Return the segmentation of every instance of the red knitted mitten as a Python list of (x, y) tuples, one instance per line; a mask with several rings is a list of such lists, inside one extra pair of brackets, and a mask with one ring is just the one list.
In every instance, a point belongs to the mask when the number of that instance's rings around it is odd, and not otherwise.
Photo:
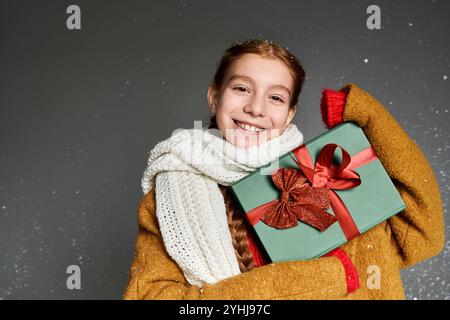
[(252, 254), (253, 260), (255, 264), (256, 268), (264, 265), (268, 263), (267, 262), (264, 257), (264, 254), (255, 239), (252, 231), (248, 231), (250, 232), (247, 232), (247, 238), (250, 251)]
[(322, 94), (321, 105), (321, 112), (323, 121), (329, 129), (330, 129), (343, 122), (343, 115), (347, 94), (345, 91), (336, 91), (329, 89), (325, 89)]
[(344, 267), (346, 277), (347, 287), (347, 292), (349, 293), (353, 292), (359, 288), (359, 276), (357, 271), (354, 265), (350, 259), (347, 255), (344, 250), (338, 248), (330, 252), (323, 256), (334, 256), (338, 258), (340, 260)]

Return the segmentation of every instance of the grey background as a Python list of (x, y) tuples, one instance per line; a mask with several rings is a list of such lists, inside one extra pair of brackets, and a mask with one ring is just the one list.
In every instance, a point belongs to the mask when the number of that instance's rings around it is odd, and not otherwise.
[[(450, 46), (448, 42), (450, 1), (225, 1), (12, 1), (1, 1), (0, 142), (0, 299), (120, 299), (128, 278), (137, 229), (136, 212), (142, 194), (140, 181), (150, 149), (177, 128), (192, 128), (194, 120), (208, 121), (206, 90), (221, 54), (233, 41), (259, 37), (278, 42), (301, 58), (308, 76), (295, 120), (307, 140), (325, 131), (318, 111), (322, 88), (338, 88), (348, 82), (356, 83), (381, 101), (422, 149), (431, 163), (440, 183), (448, 227), (449, 122)], [(450, 277), (448, 273), (450, 241), (446, 241), (446, 249), (438, 256), (401, 272), (408, 299), (449, 299)], [(71, 4), (80, 5), (82, 14), (82, 31), (69, 31), (66, 27), (66, 7)], [(82, 290), (67, 290), (66, 285), (66, 268), (73, 263), (81, 267)], [(366, 29), (366, 7), (374, 3), (381, 7), (382, 30)]]

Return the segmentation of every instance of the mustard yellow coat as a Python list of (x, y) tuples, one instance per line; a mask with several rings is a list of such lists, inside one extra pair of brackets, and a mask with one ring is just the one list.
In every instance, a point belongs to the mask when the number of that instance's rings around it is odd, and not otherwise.
[[(305, 261), (278, 262), (269, 264), (221, 281), (215, 284), (207, 284), (202, 289), (187, 282), (180, 268), (168, 255), (165, 249), (155, 213), (156, 206), (154, 189), (142, 197), (138, 211), (139, 230), (137, 235), (135, 255), (129, 275), (129, 280), (123, 296), (124, 299), (405, 299), (399, 269), (407, 267), (438, 254), (444, 247), (444, 222), (443, 209), (439, 187), (431, 167), (418, 145), (413, 141), (385, 108), (374, 98), (354, 84), (350, 84), (343, 117), (343, 121), (353, 121), (362, 128), (401, 195), (406, 205), (407, 209), (342, 246), (358, 269), (360, 280), (360, 288), (352, 293), (348, 294), (344, 270), (340, 261), (335, 257), (326, 257)], [(373, 281), (377, 275), (379, 270), (379, 283)]]

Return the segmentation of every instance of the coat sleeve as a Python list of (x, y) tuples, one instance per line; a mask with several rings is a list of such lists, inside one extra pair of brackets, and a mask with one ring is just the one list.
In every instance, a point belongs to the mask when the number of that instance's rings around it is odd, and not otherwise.
[(344, 268), (337, 257), (327, 257), (304, 261), (280, 262), (272, 263), (232, 277), (225, 279), (214, 284), (206, 284), (201, 288), (187, 282), (181, 270), (173, 259), (167, 254), (159, 229), (155, 212), (155, 198), (154, 191), (150, 191), (143, 198), (138, 210), (138, 221), (139, 229), (136, 244), (135, 256), (130, 270), (128, 283), (122, 298), (129, 300), (154, 299), (212, 299), (216, 300), (249, 299), (335, 299), (347, 294), (347, 287)]
[[(352, 121), (361, 127), (374, 149), (405, 203), (406, 209), (388, 220), (386, 231), (391, 238), (391, 242), (400, 257), (400, 267), (407, 267), (438, 254), (443, 249), (445, 240), (443, 207), (438, 183), (431, 167), (418, 145), (407, 134), (400, 125), (381, 103), (366, 92), (353, 84), (349, 84), (340, 91), (347, 92), (345, 105), (341, 121)], [(322, 115), (327, 124), (339, 118), (338, 114), (329, 113), (325, 117), (322, 109)]]

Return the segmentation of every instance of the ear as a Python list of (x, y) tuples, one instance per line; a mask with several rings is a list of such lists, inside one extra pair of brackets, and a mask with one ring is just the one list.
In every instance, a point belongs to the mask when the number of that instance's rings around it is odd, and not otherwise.
[(289, 109), (287, 119), (285, 125), (286, 126), (292, 121), (296, 113), (297, 108), (296, 104), (295, 106)]
[(213, 85), (211, 85), (208, 87), (207, 98), (210, 110), (213, 112), (211, 113), (216, 113), (217, 109), (217, 91)]

